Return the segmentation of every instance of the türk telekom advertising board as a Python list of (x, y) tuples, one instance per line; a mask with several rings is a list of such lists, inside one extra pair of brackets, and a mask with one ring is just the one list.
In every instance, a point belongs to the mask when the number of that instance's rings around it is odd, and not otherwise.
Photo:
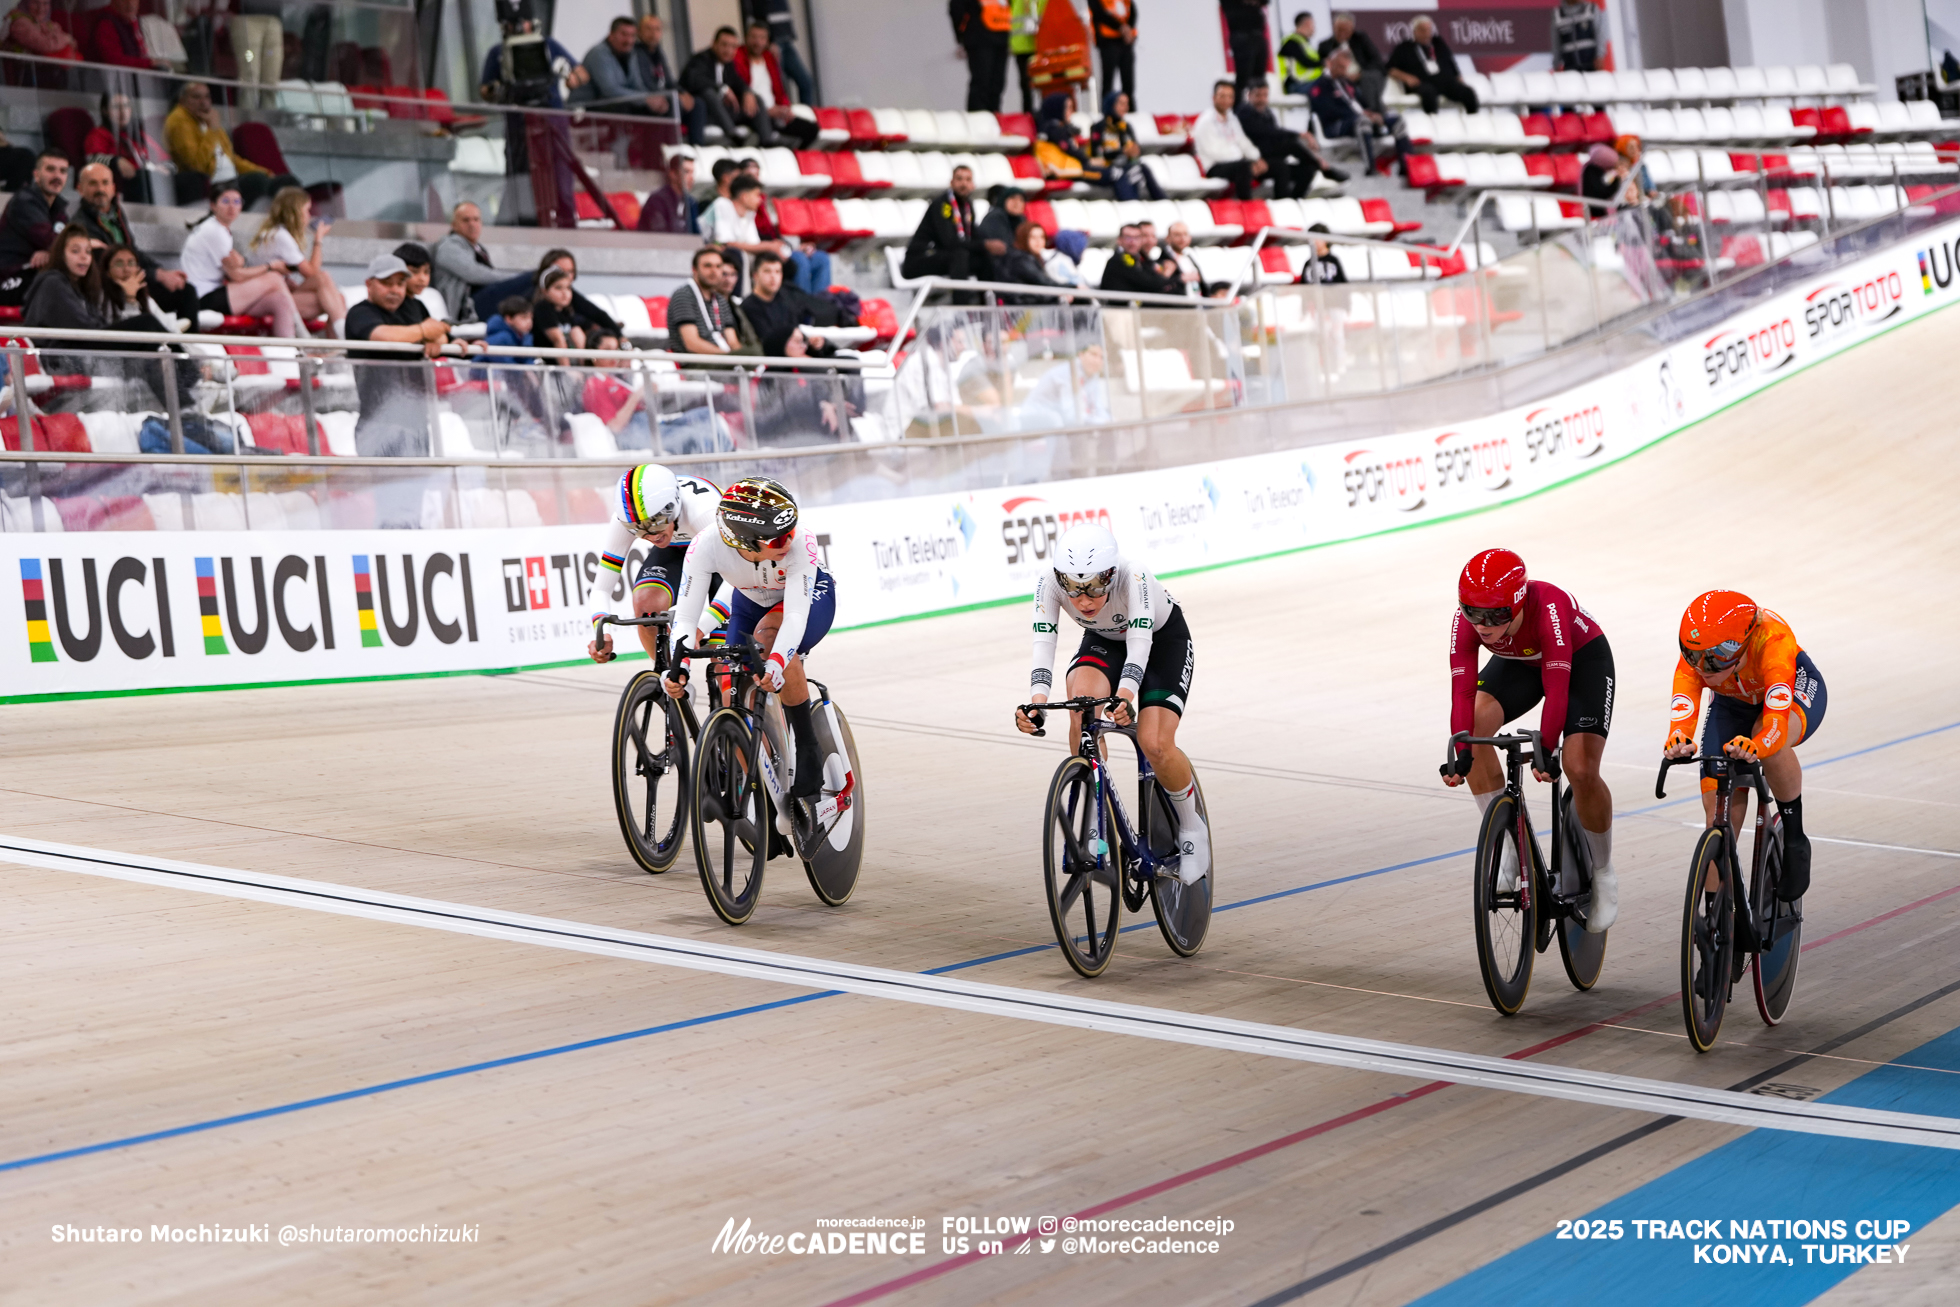
[[(1081, 520), (1107, 524), (1127, 552), (1164, 575), (1370, 534), (1518, 498), (1618, 460), (1801, 368), (1960, 297), (1960, 223), (1932, 230), (1917, 247), (1891, 250), (1801, 285), (1632, 366), (1543, 402), (1448, 426), (1163, 470), (813, 509), (804, 520), (837, 587), (840, 628), (1027, 596), (1061, 532)], [(4, 585), (19, 584), (17, 600), (0, 595), (1, 699), (531, 668), (581, 657), (592, 611), (623, 604), (616, 577), (599, 566), (600, 526), (522, 529), (4, 534)]]

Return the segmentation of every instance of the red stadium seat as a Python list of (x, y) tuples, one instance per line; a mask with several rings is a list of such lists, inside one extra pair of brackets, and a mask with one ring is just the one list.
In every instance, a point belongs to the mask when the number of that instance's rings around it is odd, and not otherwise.
[(383, 107), (389, 117), (401, 119), (421, 119), (426, 117), (426, 103), (413, 87), (398, 85), (388, 85), (381, 88), (383, 95), (388, 98)]
[(1609, 115), (1604, 112), (1597, 112), (1583, 117), (1583, 138), (1586, 144), (1612, 144), (1616, 135)]
[(841, 151), (832, 155), (830, 173), (832, 180), (828, 193), (834, 197), (844, 198), (890, 188), (892, 183), (885, 180), (870, 181), (864, 178), (856, 154), (848, 151)]
[[(820, 131), (824, 133), (853, 133), (847, 114), (843, 109), (832, 107), (819, 107), (814, 110)], [(833, 134), (830, 138), (827, 148), (838, 148), (850, 143), (846, 140), (837, 140)]]
[(1732, 168), (1738, 173), (1754, 173), (1761, 170), (1759, 159), (1757, 155), (1744, 152), (1730, 152), (1729, 157)]
[(647, 309), (651, 325), (656, 328), (664, 330), (667, 324), (667, 311), (670, 299), (664, 296), (643, 297), (642, 300)]
[(636, 230), (641, 212), (641, 203), (633, 192), (617, 192), (607, 194), (623, 230)]
[(850, 149), (878, 149), (883, 142), (873, 114), (869, 109), (855, 108), (846, 111), (846, 122), (852, 138), (846, 143)]
[(1265, 201), (1257, 199), (1242, 201), (1240, 225), (1244, 228), (1246, 239), (1254, 238), (1261, 228), (1277, 226)]
[(92, 452), (86, 431), (77, 413), (52, 413), (40, 415), (36, 421), (37, 447), (55, 452), (74, 453), (87, 453)]
[(1390, 222), (1393, 226), (1392, 234), (1398, 235), (1419, 230), (1424, 225), (1420, 222), (1399, 220), (1395, 217), (1390, 201), (1384, 197), (1365, 198), (1361, 201), (1363, 218), (1371, 223), (1380, 222)]
[(1051, 202), (1044, 199), (1035, 199), (1027, 201), (1026, 210), (1026, 218), (1042, 228), (1051, 243), (1059, 232), (1060, 228)]
[(1247, 225), (1243, 220), (1241, 201), (1230, 198), (1208, 200), (1214, 223), (1223, 226), (1231, 226), (1243, 229)]
[(1837, 138), (1842, 140), (1869, 134), (1871, 129), (1867, 128), (1855, 127), (1850, 123), (1846, 109), (1842, 107), (1829, 107), (1820, 111), (1819, 135)]
[(1268, 245), (1260, 248), (1260, 261), (1263, 272), (1282, 276), (1291, 281), (1293, 275), (1285, 249), (1276, 245)]
[(1020, 180), (1042, 180), (1039, 164), (1032, 152), (1008, 155), (1008, 161), (1015, 177)]
[(1556, 180), (1556, 168), (1553, 155), (1539, 153), (1524, 155), (1523, 161), (1529, 176), (1550, 178)]
[(1554, 136), (1551, 117), (1543, 113), (1533, 113), (1523, 116), (1522, 121), (1523, 134), (1527, 137), (1543, 138), (1549, 141)]
[(1551, 139), (1554, 147), (1576, 148), (1586, 142), (1585, 118), (1580, 114), (1563, 113), (1551, 118)]
[(1765, 262), (1761, 241), (1754, 235), (1732, 235), (1721, 238), (1720, 257), (1732, 260), (1735, 267), (1742, 268), (1760, 265)]
[(1820, 121), (1820, 111), (1815, 108), (1799, 108), (1790, 110), (1790, 117), (1793, 125), (1800, 127), (1810, 127), (1818, 136), (1825, 133)]
[(596, 199), (585, 190), (578, 190), (574, 194), (576, 216), (580, 222), (601, 221), (605, 217)]
[(1409, 154), (1405, 160), (1407, 183), (1413, 187), (1431, 191), (1441, 188), (1443, 184), (1437, 164), (1432, 156), (1421, 154)]
[(1769, 189), (1766, 196), (1766, 209), (1772, 221), (1788, 222), (1792, 216), (1792, 208), (1787, 189)]
[(1580, 189), (1585, 160), (1577, 154), (1552, 155), (1554, 183), (1553, 189), (1576, 193)]

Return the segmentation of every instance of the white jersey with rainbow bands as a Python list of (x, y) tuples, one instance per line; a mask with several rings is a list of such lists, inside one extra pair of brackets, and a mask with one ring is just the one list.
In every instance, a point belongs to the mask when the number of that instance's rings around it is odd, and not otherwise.
[[(624, 474), (615, 490), (612, 521), (600, 558), (601, 566), (614, 573), (621, 571), (633, 542), (641, 536), (632, 523), (646, 521), (653, 511), (641, 498), (644, 475), (651, 465), (641, 465)], [(697, 535), (715, 530), (715, 513), (721, 497), (721, 490), (708, 481), (679, 475), (679, 515), (673, 545), (684, 547)]]

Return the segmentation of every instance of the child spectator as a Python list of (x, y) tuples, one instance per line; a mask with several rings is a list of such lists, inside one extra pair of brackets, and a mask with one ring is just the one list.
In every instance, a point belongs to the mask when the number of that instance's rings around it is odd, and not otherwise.
[(512, 296), (502, 302), (497, 313), (491, 317), (486, 326), (485, 345), (491, 348), (498, 345), (528, 347), (533, 346), (533, 307), (531, 301), (519, 296)]

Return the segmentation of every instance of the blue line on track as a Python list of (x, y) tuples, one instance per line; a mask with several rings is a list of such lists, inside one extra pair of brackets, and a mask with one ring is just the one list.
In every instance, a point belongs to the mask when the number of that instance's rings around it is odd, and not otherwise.
[[(545, 1058), (663, 1034), (840, 995), (841, 991), (826, 991), (721, 1012), (349, 1090), (254, 1111), (0, 1163), (1, 1173), (211, 1130)], [(1214, 911), (1223, 912), (1458, 857), (1475, 852), (1471, 847), (1318, 882), (1220, 906)], [(1006, 951), (927, 970), (921, 974), (939, 975), (1057, 948), (1054, 943)], [(1958, 728), (1960, 721), (1808, 764), (1813, 767), (1848, 759)], [(1155, 921), (1142, 921), (1123, 928), (1124, 932), (1154, 927)]]

